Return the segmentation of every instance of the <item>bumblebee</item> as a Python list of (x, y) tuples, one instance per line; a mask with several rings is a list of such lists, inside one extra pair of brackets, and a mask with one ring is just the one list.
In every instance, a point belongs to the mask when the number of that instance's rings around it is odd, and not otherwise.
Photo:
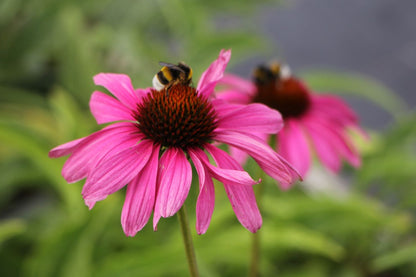
[(168, 63), (161, 62), (159, 63), (162, 67), (161, 70), (155, 75), (152, 82), (155, 89), (159, 91), (165, 88), (167, 91), (172, 85), (177, 84), (189, 85), (192, 81), (192, 70), (189, 66), (182, 62), (181, 62), (176, 65)]
[(254, 81), (257, 85), (263, 85), (268, 84), (274, 81), (284, 80), (290, 78), (291, 76), (291, 72), (289, 66), (285, 64), (281, 64), (277, 62), (274, 62), (269, 65), (261, 65), (257, 67), (254, 71), (253, 75)]

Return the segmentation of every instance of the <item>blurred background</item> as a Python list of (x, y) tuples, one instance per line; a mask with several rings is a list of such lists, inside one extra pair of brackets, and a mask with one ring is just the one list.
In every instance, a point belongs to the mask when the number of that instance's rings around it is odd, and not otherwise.
[[(249, 79), (253, 67), (260, 63), (278, 59), (291, 65), (292, 71), (318, 92), (328, 92), (340, 95), (349, 102), (361, 117), (363, 126), (372, 138), (369, 142), (357, 141), (363, 156), (363, 167), (356, 171), (346, 165), (339, 176), (331, 175), (317, 165), (306, 181), (287, 192), (281, 192), (270, 179), (266, 179), (263, 209), (261, 276), (366, 276), (416, 276), (415, 208), (416, 204), (416, 99), (412, 84), (416, 71), (415, 2), (410, 0), (348, 1), (253, 1), (201, 1), (173, 0), (169, 1), (95, 0), (86, 1), (22, 0), (1, 0), (0, 9), (0, 276), (187, 276), (187, 265), (176, 217), (161, 220), (156, 233), (148, 225), (133, 238), (126, 238), (119, 220), (125, 191), (114, 194), (88, 211), (81, 198), (82, 182), (67, 185), (60, 172), (65, 159), (48, 159), (47, 152), (55, 146), (98, 130), (88, 108), (89, 97), (96, 88), (91, 77), (100, 72), (118, 72), (130, 75), (135, 87), (149, 87), (154, 74), (160, 69), (159, 61), (173, 62), (184, 61), (193, 67), (195, 81), (224, 47), (233, 51), (228, 71)], [(197, 236), (192, 226), (201, 276), (247, 276), (250, 256), (250, 233), (238, 223), (219, 183), (216, 187), (216, 206), (210, 227), (205, 235)], [(194, 225), (195, 183), (187, 200), (189, 216)], [(250, 162), (246, 168), (254, 178), (258, 178), (258, 168)]]

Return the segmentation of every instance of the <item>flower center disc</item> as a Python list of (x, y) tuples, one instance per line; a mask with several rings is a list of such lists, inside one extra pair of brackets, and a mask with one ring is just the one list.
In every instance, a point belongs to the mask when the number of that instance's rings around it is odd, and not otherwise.
[(138, 122), (138, 127), (143, 134), (148, 138), (166, 147), (178, 147), (184, 150), (194, 147), (200, 147), (207, 142), (212, 139), (212, 133), (216, 126), (216, 114), (210, 102), (205, 98), (197, 94), (196, 89), (186, 85), (180, 84), (176, 84), (158, 91), (153, 89), (151, 91), (138, 106), (137, 113), (135, 117)]
[(253, 100), (253, 102), (259, 102), (279, 111), (284, 118), (294, 117), (298, 117), (305, 113), (309, 107), (310, 103), (309, 94), (299, 81), (293, 78), (278, 80), (274, 79), (271, 81), (264, 84), (257, 84), (258, 93)]

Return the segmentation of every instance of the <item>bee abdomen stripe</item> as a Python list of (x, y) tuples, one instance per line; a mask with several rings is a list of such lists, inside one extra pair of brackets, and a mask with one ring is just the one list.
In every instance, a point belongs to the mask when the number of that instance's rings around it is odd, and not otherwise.
[[(165, 73), (164, 75), (163, 71), (159, 71), (157, 74), (157, 77), (161, 84), (166, 85), (170, 82), (169, 81), (165, 76)], [(170, 73), (168, 77), (172, 77), (170, 75)]]

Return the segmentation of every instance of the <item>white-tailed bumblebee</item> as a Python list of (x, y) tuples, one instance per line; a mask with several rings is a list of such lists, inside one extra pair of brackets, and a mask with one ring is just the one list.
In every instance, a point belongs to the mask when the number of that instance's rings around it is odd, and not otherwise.
[(155, 89), (159, 91), (165, 88), (167, 91), (172, 85), (177, 84), (189, 85), (192, 81), (192, 70), (189, 66), (182, 62), (181, 62), (176, 65), (168, 63), (160, 62), (159, 64), (163, 66), (159, 72), (155, 75), (152, 82)]
[(254, 81), (257, 85), (264, 85), (273, 82), (290, 78), (291, 74), (291, 72), (289, 66), (284, 64), (281, 64), (277, 62), (274, 62), (269, 65), (261, 65), (256, 68), (253, 73)]

